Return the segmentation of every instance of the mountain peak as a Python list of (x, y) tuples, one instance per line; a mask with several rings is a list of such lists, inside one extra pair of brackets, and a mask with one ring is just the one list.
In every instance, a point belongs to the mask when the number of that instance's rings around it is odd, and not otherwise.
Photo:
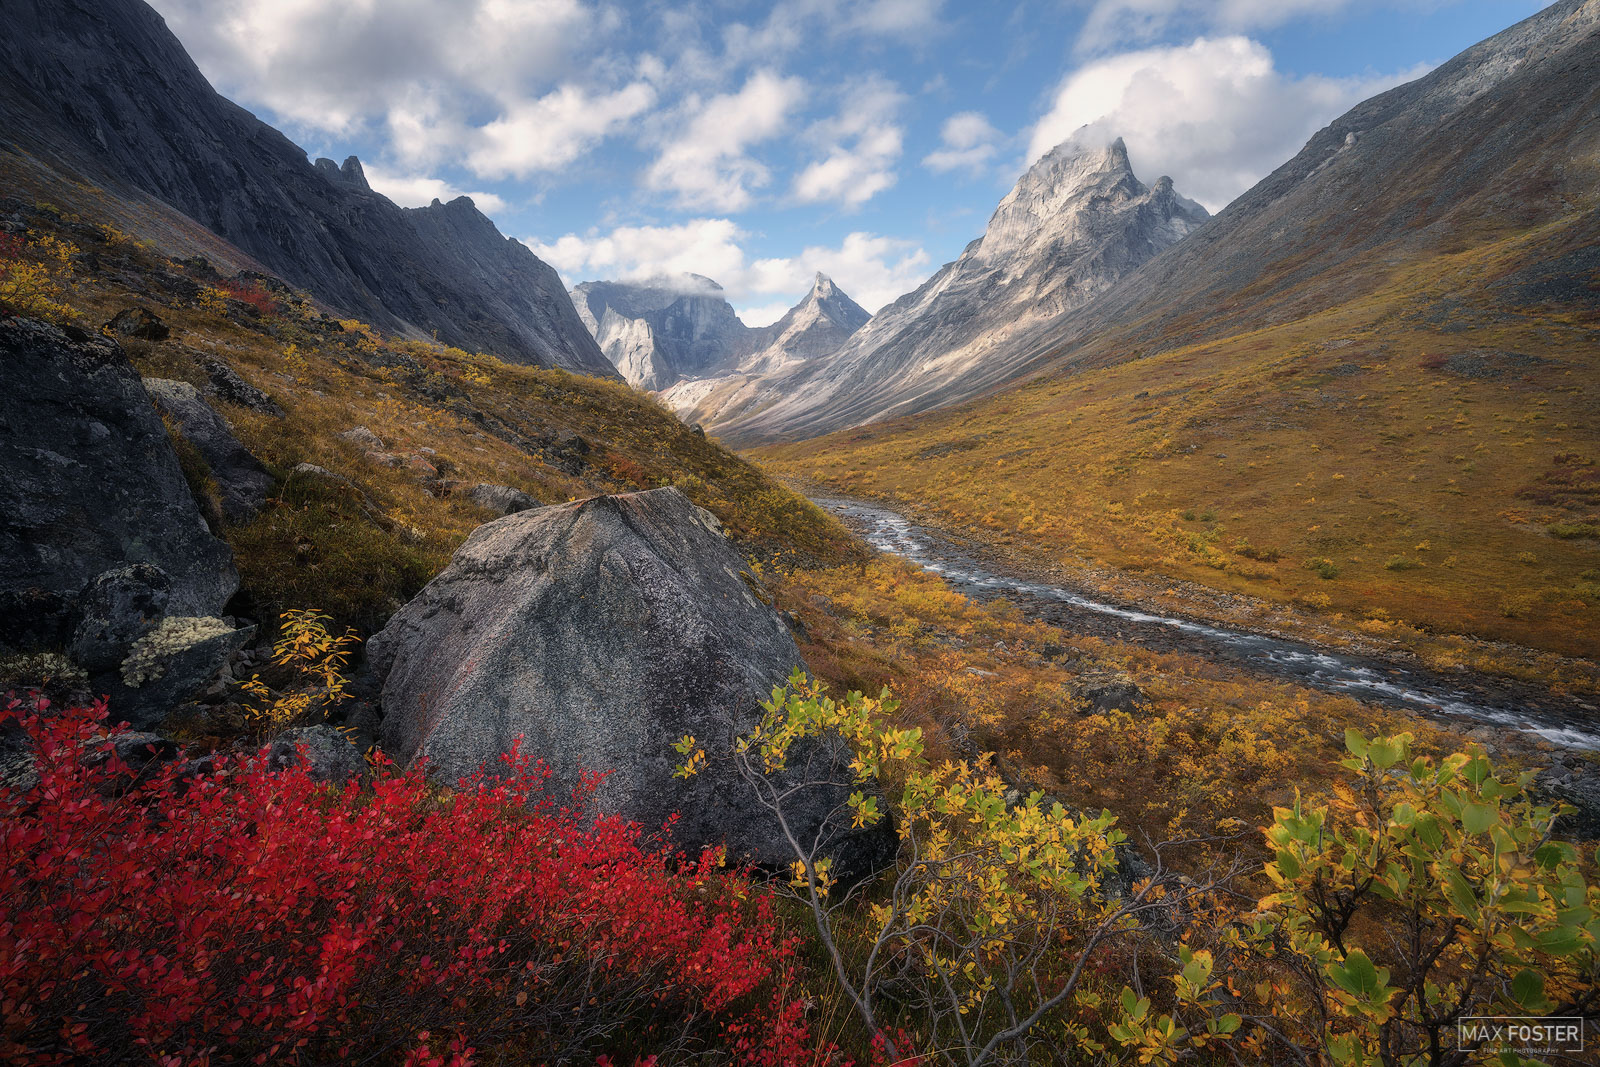
[(824, 300), (837, 295), (839, 291), (833, 280), (818, 270), (815, 274), (813, 286), (810, 295), (815, 299)]

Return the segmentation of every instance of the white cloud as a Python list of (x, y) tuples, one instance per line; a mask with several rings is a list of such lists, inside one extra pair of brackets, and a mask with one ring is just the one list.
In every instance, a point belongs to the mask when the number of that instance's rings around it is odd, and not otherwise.
[(489, 216), (506, 210), (508, 204), (505, 199), (491, 192), (463, 190), (441, 179), (422, 175), (410, 175), (395, 173), (363, 164), (363, 170), (370, 186), (402, 207), (423, 207), (437, 199), (445, 203), (463, 195), (471, 197), (478, 209)]
[(461, 160), (482, 178), (519, 177), (564, 167), (654, 105), (656, 96), (647, 59), (619, 66), (593, 54), (620, 18), (612, 8), (590, 9), (580, 0), (345, 0), (156, 0), (159, 9), (201, 67), (221, 90), (253, 106), (263, 105), (293, 127), (343, 139), (382, 129), (394, 157), (413, 170)]
[(750, 235), (726, 218), (700, 218), (676, 225), (620, 227), (605, 233), (568, 234), (552, 242), (527, 241), (537, 255), (553, 265), (571, 283), (587, 279), (642, 280), (663, 275), (698, 273), (721, 283), (729, 301), (760, 315), (781, 304), (780, 313), (799, 301), (809, 289), (815, 272), (823, 271), (867, 310), (873, 311), (920, 284), (928, 272), (929, 256), (916, 242), (861, 232), (849, 233), (838, 246), (809, 246), (795, 256), (751, 259), (742, 245)]
[(526, 176), (532, 172), (557, 170), (571, 163), (614, 130), (653, 106), (656, 91), (645, 82), (635, 82), (613, 93), (593, 95), (574, 85), (566, 85), (540, 98), (514, 103), (506, 112), (471, 135), (473, 145), (465, 161), (474, 173), (485, 177)]
[(939, 173), (961, 169), (973, 171), (981, 170), (995, 154), (1002, 136), (981, 112), (965, 111), (950, 116), (941, 127), (942, 147), (924, 158), (924, 165)]
[(1169, 174), (1180, 192), (1216, 211), (1297, 152), (1317, 129), (1362, 99), (1424, 73), (1423, 69), (1370, 78), (1293, 77), (1279, 72), (1268, 49), (1247, 37), (1199, 38), (1186, 46), (1146, 49), (1098, 59), (1069, 74), (1054, 91), (1051, 108), (1032, 130), (1028, 159), (1034, 161), (1070, 136), (1096, 143), (1123, 136), (1136, 172), (1147, 183)]
[(807, 203), (834, 202), (853, 209), (894, 184), (896, 178), (892, 168), (902, 153), (903, 133), (895, 119), (906, 98), (890, 83), (874, 77), (846, 89), (838, 116), (812, 124), (806, 138), (823, 149), (824, 157), (811, 163), (795, 177), (792, 191), (797, 200)]
[(751, 306), (736, 306), (735, 311), (742, 322), (748, 327), (760, 327), (770, 325), (778, 320), (794, 306), (792, 302), (780, 301), (773, 303)]
[(753, 202), (753, 191), (769, 183), (770, 169), (746, 152), (749, 147), (774, 138), (787, 128), (791, 114), (800, 103), (805, 89), (803, 80), (764, 70), (753, 73), (738, 92), (718, 95), (704, 101), (692, 96), (681, 109), (682, 120), (644, 176), (649, 188), (674, 193), (680, 207), (733, 212), (745, 209)]
[[(1241, 31), (1278, 26), (1308, 16), (1332, 14), (1353, 5), (1358, 0), (1082, 0), (1090, 10), (1076, 44), (1079, 51), (1098, 50), (1121, 43), (1151, 41), (1165, 33), (1178, 30)], [(1401, 6), (1437, 5), (1441, 0), (1397, 0)]]

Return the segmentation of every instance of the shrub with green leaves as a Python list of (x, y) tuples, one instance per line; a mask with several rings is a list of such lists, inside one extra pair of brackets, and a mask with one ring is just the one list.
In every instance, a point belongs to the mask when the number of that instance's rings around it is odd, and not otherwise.
[[(1296, 979), (1272, 988), (1277, 1018), (1303, 1026), (1303, 1039), (1338, 1064), (1456, 1065), (1482, 1061), (1481, 1041), (1458, 1048), (1458, 1021), (1476, 1016), (1600, 1016), (1600, 889), (1586, 881), (1576, 847), (1555, 839), (1560, 809), (1536, 802), (1527, 792), (1534, 775), (1499, 776), (1477, 746), (1439, 761), (1412, 757), (1409, 734), (1369, 740), (1349, 730), (1344, 766), (1356, 775), (1354, 789), (1338, 784), (1331, 804), (1275, 809), (1275, 822), (1264, 831), (1274, 857), (1265, 870), (1278, 889), (1264, 899), (1256, 933)], [(1536, 1063), (1499, 1050), (1497, 1063)]]

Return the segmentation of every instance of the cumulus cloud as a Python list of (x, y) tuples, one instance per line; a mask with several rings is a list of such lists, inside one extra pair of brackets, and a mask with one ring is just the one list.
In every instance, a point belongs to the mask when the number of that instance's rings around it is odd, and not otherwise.
[(1138, 50), (1093, 61), (1067, 75), (1055, 90), (1049, 110), (1032, 131), (1028, 160), (1032, 162), (1069, 137), (1102, 143), (1119, 135), (1125, 139), (1136, 173), (1149, 184), (1162, 174), (1171, 175), (1179, 191), (1215, 212), (1298, 151), (1316, 130), (1362, 99), (1424, 73), (1426, 68), (1371, 78), (1292, 77), (1277, 70), (1269, 49), (1243, 36), (1198, 39), (1187, 45)]
[[(1332, 14), (1353, 5), (1357, 0), (1082, 0), (1090, 10), (1076, 44), (1079, 51), (1094, 51), (1118, 44), (1148, 42), (1173, 31), (1241, 31), (1274, 27), (1305, 16)], [(1440, 0), (1398, 0), (1403, 5), (1437, 4)]]
[(442, 179), (421, 175), (402, 174), (363, 164), (363, 170), (370, 186), (402, 207), (423, 207), (437, 199), (445, 203), (463, 195), (469, 196), (480, 211), (490, 215), (504, 211), (509, 206), (505, 198), (490, 192), (464, 190)]
[(753, 191), (769, 183), (770, 169), (747, 152), (752, 146), (771, 139), (785, 130), (804, 93), (806, 84), (798, 77), (783, 77), (767, 69), (752, 74), (737, 92), (716, 95), (706, 100), (692, 95), (680, 109), (680, 120), (644, 176), (647, 187), (674, 194), (680, 207), (732, 212), (745, 209), (753, 202)]
[(790, 257), (751, 258), (743, 247), (750, 235), (726, 218), (699, 218), (675, 225), (620, 227), (607, 232), (570, 233), (551, 242), (528, 241), (535, 253), (553, 265), (571, 283), (590, 278), (644, 280), (665, 275), (696, 273), (710, 277), (723, 286), (728, 299), (758, 319), (777, 307), (773, 320), (805, 295), (817, 270), (826, 273), (866, 309), (873, 311), (921, 283), (928, 272), (929, 256), (916, 242), (862, 232), (851, 232), (836, 246), (813, 245)]
[(896, 182), (893, 167), (902, 152), (903, 134), (896, 117), (906, 98), (898, 89), (884, 79), (870, 79), (846, 89), (838, 115), (811, 125), (806, 139), (822, 148), (824, 157), (809, 164), (794, 178), (793, 195), (802, 203), (830, 202), (854, 209)]
[[(157, 0), (157, 6), (201, 67), (221, 89), (251, 105), (263, 105), (294, 127), (340, 138), (383, 131), (396, 158), (415, 170), (459, 159), (482, 178), (522, 177), (564, 167), (656, 103), (651, 72), (598, 63), (590, 53), (617, 24), (613, 9), (589, 9), (579, 0), (406, 0), (401, 4), (360, 0), (332, 5), (320, 0)], [(606, 84), (590, 85), (599, 69)]]
[(954, 170), (980, 171), (997, 152), (1002, 135), (981, 112), (965, 111), (950, 116), (941, 127), (941, 148), (926, 156), (922, 162), (932, 170), (942, 173)]
[(636, 82), (612, 93), (592, 94), (570, 84), (540, 98), (514, 103), (499, 117), (473, 132), (466, 164), (479, 176), (494, 178), (509, 176), (525, 177), (532, 172), (557, 170), (571, 163), (614, 130), (653, 106), (656, 91), (648, 83)]

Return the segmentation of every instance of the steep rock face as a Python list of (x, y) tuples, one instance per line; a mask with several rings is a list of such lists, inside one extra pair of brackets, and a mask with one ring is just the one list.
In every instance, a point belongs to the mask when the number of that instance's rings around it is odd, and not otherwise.
[(774, 324), (751, 330), (745, 346), (748, 351), (733, 374), (685, 380), (664, 391), (661, 398), (690, 423), (715, 424), (733, 417), (760, 401), (762, 381), (802, 363), (836, 353), (871, 317), (827, 276), (818, 272), (807, 296)]
[(8, 138), (27, 152), (105, 184), (151, 194), (232, 243), (278, 275), (342, 310), (382, 327), (524, 362), (607, 376), (613, 373), (574, 311), (555, 272), (519, 242), (503, 237), (467, 198), (404, 210), (370, 189), (358, 161), (310, 163), (290, 140), (214, 92), (157, 14), (140, 0), (14, 0), (5, 6), (6, 33), (0, 37), (0, 118)]
[[(369, 644), (370, 662), (382, 689), (381, 739), (388, 753), (405, 764), (423, 757), (439, 780), (453, 782), (495, 762), (518, 739), (552, 768), (557, 796), (577, 784), (580, 770), (611, 772), (594, 797), (599, 808), (657, 828), (672, 812), (682, 813), (673, 835), (682, 848), (727, 842), (733, 852), (766, 863), (788, 862), (774, 822), (756, 805), (751, 788), (715, 756), (759, 720), (758, 703), (802, 661), (778, 613), (754, 597), (745, 564), (711, 517), (673, 488), (546, 507), (498, 519), (476, 530), (444, 571)], [(846, 798), (846, 786), (807, 789), (793, 807), (802, 832), (809, 835)], [(705, 771), (686, 782), (673, 778), (675, 740), (692, 733), (714, 755)], [(892, 838), (874, 832), (849, 838), (841, 861), (859, 870), (892, 853)], [(822, 753), (842, 783), (849, 779), (840, 752)]]
[(137, 374), (114, 342), (82, 335), (75, 341), (57, 328), (27, 320), (0, 320), (0, 582), (8, 627), (25, 618), (46, 643), (64, 644), (65, 629), (76, 623), (77, 598), (103, 572), (130, 564), (151, 564), (168, 580), (165, 613), (192, 616), (217, 615), (238, 586), (229, 548), (210, 534), (193, 500), (164, 427)]
[(747, 344), (748, 330), (722, 295), (721, 286), (696, 274), (637, 283), (595, 281), (580, 284), (570, 294), (581, 318), (613, 366), (632, 384), (650, 390), (664, 389), (681, 379), (729, 371)]
[(183, 698), (181, 679), (202, 681), (236, 645), (219, 638), (206, 649), (191, 651), (201, 639), (221, 636), (182, 628), (172, 640), (149, 646), (150, 681), (166, 676), (161, 687), (123, 686), (117, 670), (132, 648), (168, 619), (215, 619), (239, 585), (230, 549), (209, 532), (186, 483), (165, 428), (132, 366), (113, 342), (27, 320), (0, 320), (0, 649), (65, 648), (90, 672), (98, 692), (112, 692), (112, 710), (140, 725), (159, 720), (170, 700)]
[(151, 378), (143, 380), (146, 390), (160, 411), (175, 422), (185, 439), (191, 443), (208, 465), (219, 490), (222, 515), (229, 523), (246, 523), (257, 515), (274, 487), (274, 480), (264, 466), (237, 439), (227, 421), (206, 402), (194, 386), (184, 382)]
[(1015, 365), (1002, 356), (1006, 341), (1035, 325), (1082, 306), (1207, 221), (1203, 207), (1180, 196), (1166, 177), (1149, 189), (1135, 177), (1121, 139), (1103, 148), (1085, 149), (1068, 141), (1041, 159), (1020, 180), (995, 211), (983, 236), (916, 290), (881, 310), (834, 354), (781, 370), (760, 382), (746, 414), (718, 427), (722, 436), (743, 441), (814, 435), (849, 425), (928, 408), (970, 397), (1017, 373)]

